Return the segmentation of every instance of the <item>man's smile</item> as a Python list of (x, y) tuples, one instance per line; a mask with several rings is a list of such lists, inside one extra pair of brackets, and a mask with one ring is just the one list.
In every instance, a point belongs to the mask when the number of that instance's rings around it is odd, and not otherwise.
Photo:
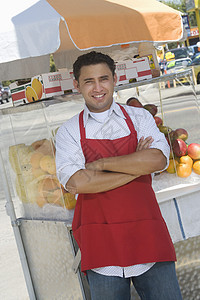
[(101, 94), (99, 95), (94, 95), (91, 97), (99, 99), (103, 98), (106, 94)]

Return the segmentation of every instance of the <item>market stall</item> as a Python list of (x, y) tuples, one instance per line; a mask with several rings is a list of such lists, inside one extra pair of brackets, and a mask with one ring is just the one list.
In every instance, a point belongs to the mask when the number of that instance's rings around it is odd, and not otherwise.
[[(11, 219), (30, 299), (90, 299), (89, 289), (85, 277), (78, 271), (76, 275), (72, 268), (73, 260), (78, 248), (72, 236), (71, 225), (76, 200), (74, 196), (66, 192), (58, 182), (55, 172), (55, 135), (58, 127), (67, 119), (82, 110), (84, 102), (80, 95), (73, 93), (45, 100), (38, 96), (38, 88), (33, 85), (33, 77), (28, 86), (30, 91), (37, 94), (36, 103), (28, 100), (25, 86), (20, 106), (0, 110), (1, 126), (1, 172), (5, 190), (7, 212)], [(171, 79), (178, 82), (181, 74), (173, 74), (160, 77), (158, 64), (155, 53), (155, 46), (166, 41), (177, 41), (184, 37), (180, 13), (154, 0), (142, 1), (137, 0), (133, 1), (84, 1), (84, 6), (80, 6), (80, 2), (68, 1), (66, 6), (65, 1), (33, 1), (19, 2), (18, 10), (9, 20), (8, 26), (0, 26), (10, 30), (1, 33), (2, 44), (0, 60), (1, 65), (0, 74), (2, 80), (37, 76), (37, 81), (42, 74), (48, 72), (49, 53), (53, 53), (57, 67), (71, 69), (73, 60), (80, 54), (95, 48), (112, 56), (119, 65), (119, 80), (115, 96), (117, 102), (124, 103), (120, 91), (133, 90), (136, 94), (142, 86), (153, 88), (153, 103), (157, 102), (160, 115), (167, 125), (167, 117), (160, 84)], [(187, 178), (179, 178), (174, 174), (163, 173), (155, 175), (153, 183), (157, 198), (177, 250), (178, 256), (177, 268), (181, 278), (184, 299), (198, 299), (199, 291), (199, 276), (196, 271), (199, 266), (199, 237), (200, 233), (198, 196), (200, 184), (199, 177), (193, 173)], [(149, 63), (147, 78), (141, 78), (141, 68), (132, 74), (126, 71), (127, 59), (133, 61), (133, 56), (138, 56)], [(199, 120), (199, 106), (193, 84), (191, 70), (183, 75), (188, 77), (193, 95), (194, 117)], [(193, 281), (195, 285), (188, 286), (187, 274), (190, 269), (195, 270)], [(109, 25), (109, 34), (105, 36), (105, 29), (101, 24)], [(192, 142), (193, 127), (187, 128)], [(119, 64), (126, 58), (126, 63)], [(139, 66), (141, 62), (135, 59)], [(191, 211), (188, 215), (188, 205)], [(194, 138), (193, 142), (200, 142)]]
[[(2, 171), (7, 201), (7, 211), (10, 216), (16, 239), (29, 293), (31, 299), (90, 299), (88, 286), (84, 276), (79, 271), (76, 275), (72, 268), (74, 257), (77, 251), (77, 246), (72, 236), (71, 225), (76, 199), (64, 190), (58, 182), (55, 172), (55, 134), (59, 126), (66, 120), (82, 110), (84, 102), (79, 94), (70, 94), (49, 99), (45, 101), (26, 104), (1, 110), (1, 135)], [(154, 176), (153, 185), (160, 208), (165, 219), (177, 251), (178, 260), (177, 265), (177, 272), (181, 279), (181, 288), (185, 299), (198, 299), (199, 291), (199, 276), (197, 270), (199, 266), (199, 238), (200, 234), (199, 213), (200, 208), (199, 203), (200, 175), (193, 173), (188, 178), (180, 178), (175, 174), (171, 174), (166, 172)], [(162, 96), (163, 90), (159, 88), (161, 82), (172, 78), (177, 80), (182, 74), (172, 74), (167, 76), (117, 86), (115, 93), (116, 101), (124, 103), (127, 92), (135, 93), (145, 85), (155, 102), (159, 103), (158, 108), (159, 114), (167, 122), (165, 114), (165, 102)], [(198, 102), (192, 82), (191, 70), (187, 72), (191, 79), (191, 96), (193, 95), (192, 105), (196, 105), (194, 117), (199, 118)], [(187, 274), (192, 271), (194, 277), (195, 289), (189, 284)], [(188, 125), (187, 129), (190, 136), (192, 128)], [(142, 97), (142, 89), (139, 96)]]

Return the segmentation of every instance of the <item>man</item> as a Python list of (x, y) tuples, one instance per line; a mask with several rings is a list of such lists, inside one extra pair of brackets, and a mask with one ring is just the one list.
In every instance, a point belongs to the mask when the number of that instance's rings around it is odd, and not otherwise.
[(83, 111), (66, 122), (58, 131), (56, 139), (56, 154), (57, 174), (60, 181), (66, 188), (70, 192), (78, 195), (72, 227), (74, 236), (81, 250), (81, 270), (87, 274), (91, 292), (92, 299), (109, 300), (130, 299), (130, 281), (132, 281), (141, 299), (156, 300), (181, 300), (181, 295), (175, 272), (174, 261), (176, 260), (174, 248), (165, 223), (161, 215), (151, 184), (151, 173), (165, 169), (168, 165), (169, 147), (163, 134), (159, 132), (153, 118), (149, 112), (141, 108), (119, 105), (113, 101), (114, 86), (117, 80), (114, 61), (108, 56), (94, 51), (78, 57), (72, 68), (75, 76), (74, 87), (83, 95), (85, 102), (85, 107)]

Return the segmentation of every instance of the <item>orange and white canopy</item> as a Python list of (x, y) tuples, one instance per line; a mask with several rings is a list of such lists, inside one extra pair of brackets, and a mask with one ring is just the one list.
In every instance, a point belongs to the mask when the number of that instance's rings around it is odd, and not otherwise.
[(80, 55), (81, 51), (87, 51), (94, 48), (101, 49), (107, 49), (125, 44), (136, 45), (145, 42), (165, 44), (166, 42), (177, 41), (183, 37), (183, 30), (181, 13), (163, 4), (156, 0), (49, 0), (6, 0), (4, 3), (4, 12), (0, 19), (0, 80), (12, 79), (28, 77), (41, 73), (48, 72), (49, 64), (49, 54), (54, 53), (56, 58), (60, 59), (59, 67), (70, 67), (74, 58)]
[(163, 42), (163, 43), (180, 40), (183, 34), (182, 27), (181, 13), (155, 0), (80, 0), (47, 0), (51, 5), (64, 19), (68, 34), (66, 32), (61, 35), (61, 43), (60, 50), (66, 49), (70, 48), (69, 41), (69, 37), (76, 47), (81, 50), (89, 49), (99, 47), (107, 47), (113, 45), (141, 42)]

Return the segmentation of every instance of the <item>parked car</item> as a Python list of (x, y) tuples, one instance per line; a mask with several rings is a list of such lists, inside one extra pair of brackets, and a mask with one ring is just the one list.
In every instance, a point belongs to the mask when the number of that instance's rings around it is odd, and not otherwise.
[(165, 58), (167, 61), (175, 59), (187, 58), (191, 58), (190, 57), (189, 51), (187, 47), (181, 47), (179, 48), (171, 49), (165, 52)]
[(4, 90), (8, 92), (9, 99), (11, 97), (11, 93), (10, 88), (11, 87), (8, 86), (4, 87)]
[(188, 66), (193, 61), (189, 58), (184, 58), (182, 59), (178, 59), (167, 62), (166, 67), (167, 73), (175, 72), (178, 71), (178, 70)]
[(192, 65), (200, 65), (200, 53), (196, 53), (193, 58), (191, 64)]
[(8, 101), (9, 103), (9, 92), (6, 90), (5, 90), (3, 86), (0, 86), (0, 104), (3, 104), (5, 99), (7, 103)]
[(196, 57), (195, 56), (200, 54), (199, 49), (198, 51), (198, 46), (196, 45), (191, 45), (193, 46), (188, 46), (188, 49), (190, 57), (192, 60)]
[(195, 57), (192, 61), (188, 66), (191, 67), (193, 67), (197, 83), (198, 84), (200, 84), (200, 53), (198, 54), (196, 54)]
[[(190, 58), (184, 58), (180, 59), (172, 60), (168, 62), (167, 61), (166, 68), (166, 73), (168, 74), (175, 73), (177, 72), (186, 70), (192, 61)], [(188, 82), (188, 81), (187, 77), (182, 77), (178, 79), (181, 84), (187, 84)], [(170, 86), (173, 86), (173, 81), (170, 81)]]

